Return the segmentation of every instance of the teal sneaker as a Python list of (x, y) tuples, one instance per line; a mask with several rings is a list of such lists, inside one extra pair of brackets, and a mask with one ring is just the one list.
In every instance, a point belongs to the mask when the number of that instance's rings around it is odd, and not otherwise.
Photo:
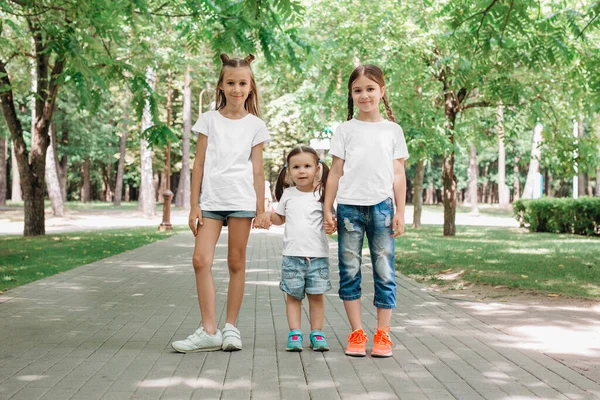
[(303, 350), (302, 345), (303, 335), (301, 331), (299, 330), (291, 330), (288, 335), (288, 342), (286, 347), (286, 351), (295, 352), (300, 352)]
[(329, 351), (329, 347), (326, 341), (325, 336), (323, 332), (318, 330), (315, 330), (310, 333), (310, 337), (311, 347), (314, 351), (324, 352), (325, 351)]

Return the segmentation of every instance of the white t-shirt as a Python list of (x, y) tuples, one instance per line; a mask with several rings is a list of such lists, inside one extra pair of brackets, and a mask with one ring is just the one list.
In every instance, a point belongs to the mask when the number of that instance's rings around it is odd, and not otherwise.
[(393, 198), (393, 183), (394, 175), (393, 160), (402, 158), (408, 160), (409, 156), (402, 128), (396, 123), (386, 120), (378, 122), (363, 122), (354, 118), (339, 125), (331, 141), (330, 153), (344, 160), (343, 175), (339, 182), (337, 197), (338, 204), (371, 206), (381, 202), (388, 198)]
[(270, 139), (266, 125), (261, 119), (250, 113), (243, 118), (236, 120), (229, 119), (223, 116), (217, 111), (204, 112), (192, 128), (193, 132), (200, 133), (207, 136), (208, 140), (205, 158), (200, 203), (201, 209), (209, 211), (256, 211), (256, 193), (254, 188), (253, 169), (251, 159), (251, 148)]
[(294, 187), (285, 188), (275, 213), (286, 217), (284, 236), (284, 246), (283, 255), (288, 256), (317, 257), (328, 257), (329, 253), (329, 248), (328, 241), (323, 226), (323, 203), (319, 202), (319, 192), (303, 192)]

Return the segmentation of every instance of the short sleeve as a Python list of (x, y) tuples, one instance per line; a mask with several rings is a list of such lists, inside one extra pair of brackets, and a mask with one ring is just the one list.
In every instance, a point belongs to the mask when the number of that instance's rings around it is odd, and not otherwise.
[(332, 155), (345, 160), (345, 146), (342, 125), (340, 124), (337, 128), (335, 133), (331, 139), (330, 144), (330, 149), (329, 153)]
[(267, 142), (270, 140), (270, 136), (267, 129), (266, 125), (263, 120), (259, 120), (260, 122), (258, 128), (255, 133), (252, 143), (252, 147), (253, 147), (261, 143)]
[(397, 124), (397, 130), (395, 134), (394, 140), (393, 159), (398, 159), (402, 158), (406, 160), (409, 158), (409, 155), (404, 135), (402, 128)]
[(280, 199), (276, 209), (276, 213), (279, 215), (284, 216), (286, 215), (285, 210), (288, 197), (287, 191), (284, 191), (281, 198)]
[(196, 133), (196, 134), (200, 133), (206, 136), (210, 135), (209, 134), (208, 123), (208, 118), (206, 113), (202, 113), (192, 128), (192, 132)]

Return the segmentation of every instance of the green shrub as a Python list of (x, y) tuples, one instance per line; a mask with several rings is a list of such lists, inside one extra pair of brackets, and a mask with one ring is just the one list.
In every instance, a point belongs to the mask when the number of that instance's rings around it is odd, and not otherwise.
[(519, 200), (513, 203), (513, 207), (516, 218), (522, 226), (527, 226), (531, 232), (571, 233), (583, 235), (600, 235), (600, 198), (583, 197), (578, 199), (560, 198), (546, 198), (531, 200)]

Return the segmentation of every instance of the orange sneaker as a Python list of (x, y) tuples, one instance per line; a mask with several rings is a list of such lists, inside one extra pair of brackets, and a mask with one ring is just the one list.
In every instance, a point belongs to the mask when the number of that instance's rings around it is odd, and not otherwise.
[(345, 354), (351, 356), (362, 357), (366, 356), (366, 344), (368, 339), (363, 329), (357, 329), (351, 333), (348, 337), (348, 344), (345, 350)]
[(374, 338), (374, 343), (371, 354), (372, 357), (392, 357), (392, 342), (388, 333), (390, 329), (389, 326), (383, 329), (377, 329)]

